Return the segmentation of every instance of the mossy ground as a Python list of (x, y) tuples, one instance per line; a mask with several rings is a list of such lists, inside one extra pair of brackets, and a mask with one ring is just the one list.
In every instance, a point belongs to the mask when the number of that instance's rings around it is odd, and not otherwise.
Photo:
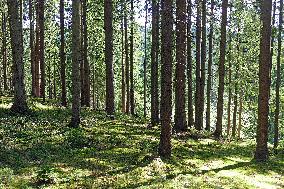
[(116, 120), (107, 119), (105, 114), (87, 109), (82, 109), (82, 117), (80, 129), (67, 128), (71, 116), (70, 111), (54, 106), (34, 102), (30, 104), (34, 113), (28, 116), (12, 115), (9, 110), (10, 98), (1, 98), (0, 105), (0, 188), (138, 188), (241, 188), (265, 188), (269, 189), (276, 188), (284, 188), (284, 161), (283, 146), (278, 155), (271, 154), (269, 162), (257, 163), (252, 160), (255, 143), (250, 140), (235, 142), (217, 142), (211, 139), (203, 139), (195, 140), (188, 137), (189, 133), (182, 135), (174, 135), (172, 140), (173, 146), (173, 153), (170, 159), (161, 159), (157, 154), (157, 148), (159, 141), (159, 128), (147, 129), (147, 124), (142, 120), (116, 114)]

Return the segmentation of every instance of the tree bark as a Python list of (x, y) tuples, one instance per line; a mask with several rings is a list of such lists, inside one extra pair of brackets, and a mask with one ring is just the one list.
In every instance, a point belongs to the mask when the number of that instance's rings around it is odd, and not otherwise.
[(82, 99), (82, 106), (90, 107), (90, 68), (88, 60), (88, 40), (87, 21), (87, 0), (82, 0), (82, 39), (83, 45), (82, 49), (83, 73), (84, 71), (82, 79), (85, 81), (83, 81), (82, 92), (83, 90)]
[(232, 133), (232, 138), (235, 138), (236, 134), (236, 130), (237, 118), (237, 107), (238, 105), (237, 94), (236, 90), (237, 92), (237, 86), (235, 83), (235, 88), (234, 103), (233, 118)]
[(31, 69), (32, 83), (31, 89), (31, 94), (34, 98), (36, 96), (35, 87), (35, 57), (34, 40), (34, 7), (34, 2), (33, 0), (29, 0), (29, 12), (30, 30), (30, 55)]
[(280, 94), (281, 76), (281, 62), (282, 44), (281, 46), (282, 40), (282, 32), (283, 14), (283, 0), (280, 0), (280, 6), (279, 10), (280, 12), (279, 17), (278, 36), (278, 50), (277, 61), (276, 76), (277, 74), (276, 83), (276, 105), (275, 109), (274, 128), (274, 149), (276, 150), (278, 146), (279, 141), (279, 122), (280, 104)]
[(192, 76), (192, 36), (192, 31), (191, 33), (192, 23), (191, 19), (192, 13), (192, 1), (190, 0), (188, 0), (187, 9), (188, 13), (187, 24), (187, 70), (188, 88), (188, 126), (190, 129), (193, 125), (194, 120), (193, 115), (193, 90), (192, 81), (193, 83)]
[(227, 116), (228, 116), (227, 123), (227, 138), (230, 138), (231, 122), (231, 109), (232, 93), (232, 68), (231, 63), (232, 65), (231, 60), (231, 41), (230, 42), (229, 47), (229, 51), (228, 64), (229, 62), (228, 70), (229, 76), (228, 80), (229, 80), (228, 86), (229, 90), (228, 99)]
[(179, 132), (188, 130), (187, 129), (186, 119), (185, 104), (185, 97), (186, 77), (185, 73), (186, 67), (186, 37), (187, 39), (186, 32), (186, 21), (187, 17), (186, 12), (186, 0), (177, 0), (176, 3), (177, 10), (176, 15), (176, 23), (177, 21), (176, 30), (176, 58), (175, 81), (175, 120), (174, 127), (175, 131)]
[(259, 88), (258, 111), (258, 118), (257, 133), (256, 140), (257, 144), (254, 158), (258, 161), (264, 161), (268, 159), (268, 150), (267, 146), (268, 136), (268, 124), (269, 102), (270, 76), (270, 69), (271, 53), (270, 49), (271, 29), (271, 18), (272, 0), (261, 0), (261, 18), (262, 24), (261, 35), (260, 46), (259, 79)]
[(126, 113), (129, 114), (130, 112), (130, 94), (129, 77), (129, 47), (128, 34), (128, 30), (127, 13), (127, 2), (125, 3), (124, 12), (124, 19), (125, 37), (125, 74), (126, 92)]
[(227, 14), (228, 0), (223, 0), (222, 5), (222, 14), (221, 33), (220, 50), (219, 69), (219, 81), (218, 92), (217, 111), (217, 118), (216, 129), (214, 133), (214, 135), (216, 138), (220, 138), (222, 135), (222, 124), (223, 114), (223, 110), (224, 102), (223, 104), (224, 98), (223, 100), (224, 88), (225, 66), (226, 43), (226, 32), (227, 18)]
[(112, 23), (113, 19), (112, 8), (112, 0), (104, 0), (104, 18), (105, 38), (105, 53), (106, 73), (106, 112), (109, 116), (114, 114), (114, 83), (113, 76), (114, 78), (113, 67), (113, 30)]
[(211, 117), (211, 99), (212, 81), (212, 73), (213, 55), (213, 45), (214, 23), (214, 0), (211, 0), (211, 18), (210, 22), (209, 41), (209, 52), (208, 67), (207, 86), (207, 100), (206, 105), (207, 103), (206, 110), (206, 123), (205, 130), (210, 131)]
[(144, 95), (143, 99), (144, 101), (144, 108), (143, 106), (144, 117), (146, 117), (147, 113), (147, 106), (146, 108), (147, 102), (147, 71), (147, 29), (148, 13), (148, 0), (145, 0), (145, 21), (144, 40), (144, 56), (143, 73), (143, 81), (144, 79), (143, 85), (144, 91), (143, 89)]
[(173, 4), (173, 0), (162, 0), (161, 34), (161, 45), (162, 43), (161, 52), (161, 61), (162, 65), (161, 70), (161, 129), (159, 149), (159, 155), (163, 157), (171, 157), (171, 126), (172, 104), (172, 58), (172, 51), (173, 43), (172, 45), (173, 35), (173, 10), (172, 8)]
[(13, 75), (14, 95), (13, 104), (11, 108), (12, 111), (18, 113), (27, 113), (27, 111), (29, 111), (26, 100), (26, 94), (24, 82), (24, 73), (23, 52), (23, 48), (22, 33), (23, 29), (20, 21), (21, 21), (19, 13), (20, 6), (20, 2), (17, 0), (9, 0), (8, 2), (7, 0), (9, 18), (10, 30), (11, 43), (12, 49), (13, 67), (14, 67), (13, 71)]
[(35, 48), (34, 57), (35, 55), (34, 63), (34, 67), (35, 83), (34, 87), (35, 93), (35, 97), (40, 97), (40, 59), (39, 61), (40, 55), (40, 37), (39, 20), (39, 3), (37, 2), (35, 3), (36, 11), (36, 29)]
[(44, 51), (44, 5), (45, 1), (43, 0), (39, 0), (38, 3), (39, 13), (38, 19), (39, 17), (39, 52), (40, 70), (41, 74), (40, 83), (40, 95), (43, 99), (44, 102), (45, 100), (45, 88), (46, 84), (45, 77), (45, 68)]
[(242, 116), (243, 102), (243, 95), (241, 91), (239, 99), (240, 103), (239, 111), (238, 116), (239, 116), (238, 119), (239, 123), (238, 124), (238, 139), (240, 139), (241, 135), (241, 130), (242, 124), (241, 126), (242, 122)]
[(159, 0), (152, 0), (152, 36), (151, 57), (151, 125), (153, 126), (158, 124), (159, 122), (159, 100), (158, 77), (159, 79), (158, 70), (158, 57), (157, 59), (159, 52)]
[(196, 78), (196, 82), (195, 101), (195, 129), (200, 130), (201, 130), (202, 123), (202, 119), (200, 119), (202, 113), (201, 110), (201, 64), (200, 60), (201, 56), (200, 52), (201, 44), (201, 4), (202, 0), (196, 0), (197, 6), (196, 26), (196, 74), (195, 72)]
[[(122, 12), (121, 27), (121, 50), (122, 48), (121, 53), (121, 76), (121, 90), (122, 98), (121, 96), (122, 109), (122, 113), (125, 113), (126, 111), (126, 104), (125, 96), (126, 92), (125, 85), (125, 68), (124, 57), (125, 53), (124, 44), (124, 18), (125, 16)], [(121, 3), (121, 10), (123, 10), (124, 5), (124, 1), (122, 0)]]
[[(131, 0), (131, 26), (130, 33), (131, 31), (130, 38), (130, 111), (131, 115), (134, 115), (135, 111), (134, 92), (134, 58), (134, 9), (133, 0)], [(144, 83), (145, 81), (145, 76), (144, 78)], [(147, 0), (146, 1), (147, 3)], [(145, 66), (144, 67), (145, 69)], [(145, 70), (144, 71), (145, 73)], [(145, 87), (144, 88), (145, 90)], [(145, 96), (144, 97), (145, 99)]]
[(56, 76), (56, 63), (55, 65), (56, 60), (54, 56), (53, 72), (53, 95), (54, 99), (57, 99), (57, 90), (56, 83), (57, 85), (56, 79), (57, 81)]
[(65, 107), (67, 106), (66, 89), (66, 66), (65, 59), (66, 61), (65, 52), (65, 37), (64, 32), (65, 28), (64, 23), (65, 18), (64, 17), (64, 9), (65, 11), (64, 4), (64, 0), (60, 0), (60, 37), (60, 68), (61, 86), (61, 105)]
[(70, 126), (75, 128), (79, 127), (80, 121), (80, 91), (81, 87), (80, 86), (81, 82), (80, 77), (80, 62), (81, 57), (80, 52), (81, 52), (80, 39), (80, 1), (78, 0), (73, 0), (72, 3), (72, 116)]
[(203, 122), (204, 104), (204, 98), (205, 80), (206, 54), (207, 54), (206, 49), (206, 40), (207, 34), (206, 29), (206, 12), (207, 14), (206, 7), (206, 0), (202, 0), (202, 34), (201, 51), (201, 79), (200, 86), (201, 84), (200, 91), (200, 118), (199, 116), (200, 122), (200, 129), (203, 129)]
[(4, 83), (3, 88), (5, 93), (6, 92), (8, 91), (8, 87), (7, 72), (7, 46), (6, 48), (7, 44), (6, 37), (7, 33), (6, 30), (7, 32), (6, 24), (7, 20), (5, 11), (3, 9), (2, 16), (2, 53), (3, 69), (3, 85)]

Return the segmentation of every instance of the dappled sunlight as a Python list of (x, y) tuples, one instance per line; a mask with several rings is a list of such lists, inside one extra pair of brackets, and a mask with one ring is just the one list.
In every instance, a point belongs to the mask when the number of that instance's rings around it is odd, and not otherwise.
[(246, 183), (246, 184), (256, 188), (267, 189), (276, 189), (281, 188), (277, 184), (280, 178), (277, 179), (277, 176), (275, 180), (275, 178), (273, 175), (269, 176), (259, 175), (260, 174), (249, 175), (249, 176), (244, 174), (243, 172), (235, 170), (223, 170), (217, 173), (218, 178), (219, 177), (226, 177), (234, 179), (242, 180), (242, 183)]
[[(283, 156), (279, 155), (271, 158), (271, 161), (265, 164), (257, 164), (251, 160), (255, 144), (251, 141), (233, 142), (225, 144), (208, 138), (194, 140), (187, 136), (174, 136), (172, 141), (173, 149), (171, 159), (163, 159), (158, 156), (157, 151), (159, 140), (159, 128), (145, 129), (145, 123), (138, 120), (118, 119), (110, 120), (103, 114), (87, 109), (82, 110), (83, 120), (79, 129), (72, 129), (67, 127), (70, 111), (36, 103), (32, 116), (8, 116), (10, 111), (3, 111), (0, 126), (1, 141), (0, 150), (0, 176), (3, 180), (0, 187), (10, 186), (16, 188), (46, 186), (50, 188), (176, 188), (217, 188), (221, 186), (227, 188), (280, 188), (284, 185), (283, 172)], [(5, 104), (0, 107), (8, 106)]]

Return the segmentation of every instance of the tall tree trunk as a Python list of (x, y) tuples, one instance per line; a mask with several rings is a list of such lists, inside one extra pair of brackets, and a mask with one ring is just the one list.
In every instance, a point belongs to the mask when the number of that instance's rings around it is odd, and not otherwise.
[(19, 13), (20, 6), (20, 2), (17, 0), (9, 0), (8, 2), (7, 0), (9, 18), (10, 32), (12, 50), (13, 66), (14, 67), (13, 72), (14, 97), (13, 102), (11, 109), (13, 112), (22, 113), (26, 113), (28, 110), (28, 108), (26, 100), (26, 94), (24, 82), (24, 73), (23, 52), (23, 48), (22, 33), (23, 29), (20, 21), (21, 21)]
[(126, 91), (126, 113), (129, 114), (130, 110), (130, 95), (129, 78), (129, 46), (128, 35), (128, 31), (127, 12), (127, 1), (125, 4), (124, 16), (124, 20), (125, 36), (125, 68), (125, 73)]
[(48, 54), (48, 59), (49, 59), (47, 67), (48, 81), (48, 98), (51, 99), (52, 99), (52, 88), (51, 73), (51, 65), (50, 61), (51, 63), (50, 58), (51, 58), (49, 52)]
[(191, 30), (192, 26), (191, 15), (192, 17), (192, 1), (190, 0), (188, 0), (187, 9), (188, 14), (187, 23), (187, 66), (188, 92), (188, 126), (190, 129), (193, 125), (194, 120), (193, 115), (193, 98), (192, 73), (192, 34)]
[(162, 6), (161, 29), (161, 45), (162, 43), (161, 52), (161, 61), (162, 65), (161, 70), (161, 129), (159, 149), (159, 155), (163, 157), (170, 157), (171, 153), (171, 126), (172, 104), (172, 61), (173, 63), (172, 51), (173, 43), (172, 45), (173, 35), (173, 10), (172, 8), (173, 4), (173, 0), (162, 0)]
[(44, 102), (45, 100), (45, 87), (46, 83), (45, 78), (45, 72), (44, 47), (44, 5), (45, 1), (44, 0), (40, 0), (38, 1), (39, 11), (39, 31), (40, 31), (39, 38), (39, 52), (40, 70), (41, 74), (40, 91), (40, 95), (43, 99)]
[(144, 40), (144, 57), (143, 74), (144, 80), (143, 84), (144, 92), (144, 98), (143, 96), (144, 101), (144, 105), (143, 109), (144, 113), (144, 117), (146, 117), (147, 111), (147, 106), (146, 108), (147, 102), (147, 93), (146, 95), (147, 91), (146, 92), (147, 88), (147, 29), (148, 13), (148, 0), (145, 0), (145, 25), (144, 36), (145, 34), (144, 38), (145, 42)]
[(64, 13), (65, 8), (64, 7), (64, 0), (60, 0), (60, 37), (60, 69), (61, 87), (61, 105), (65, 107), (67, 106), (66, 89), (66, 66), (65, 59), (66, 61), (65, 54), (65, 43), (64, 22), (65, 18)]
[(92, 81), (92, 91), (93, 105), (93, 109), (96, 110), (96, 86), (95, 81), (96, 83), (95, 79), (96, 77), (95, 64), (93, 64), (92, 73), (93, 76)]
[(202, 119), (200, 119), (202, 113), (201, 110), (201, 68), (201, 64), (200, 60), (201, 56), (200, 52), (201, 44), (201, 6), (202, 0), (196, 0), (197, 5), (196, 26), (196, 74), (195, 72), (196, 78), (196, 82), (195, 101), (195, 129), (200, 130), (201, 130), (202, 123)]
[[(23, 4), (23, 0), (19, 0), (20, 2), (20, 20), (21, 28), (23, 28)], [(21, 33), (22, 31), (21, 37), (22, 39), (20, 40), (24, 41), (23, 38), (23, 29), (22, 29)]]
[(56, 59), (54, 56), (53, 70), (53, 93), (54, 99), (57, 99), (57, 94), (56, 79)]
[(261, 15), (262, 27), (261, 31), (260, 50), (259, 74), (259, 89), (258, 112), (258, 118), (257, 133), (256, 140), (257, 144), (254, 158), (258, 161), (268, 160), (268, 150), (267, 146), (268, 136), (268, 124), (269, 102), (270, 76), (269, 78), (271, 55), (270, 47), (271, 31), (271, 18), (272, 0), (261, 0)]
[[(134, 57), (134, 9), (133, 0), (131, 0), (131, 26), (130, 43), (130, 111), (133, 116), (135, 112), (134, 91)], [(147, 0), (146, 1), (147, 3)], [(145, 99), (145, 96), (144, 97)]]
[[(125, 93), (126, 93), (125, 88), (125, 71), (124, 56), (125, 52), (124, 45), (124, 15), (122, 12), (121, 25), (121, 50), (122, 48), (121, 53), (121, 71), (122, 69), (121, 73), (122, 77), (121, 75), (121, 90), (122, 98), (121, 96), (122, 108), (122, 112), (125, 113), (126, 111), (126, 106), (125, 102), (126, 104)], [(122, 0), (121, 5), (121, 9), (123, 12), (124, 1)]]
[(206, 40), (207, 34), (206, 29), (206, 18), (207, 14), (206, 7), (206, 0), (202, 0), (202, 34), (201, 51), (201, 79), (200, 86), (201, 84), (200, 91), (200, 118), (199, 116), (200, 122), (200, 128), (203, 129), (203, 122), (204, 104), (204, 98), (205, 80), (206, 54), (207, 54), (206, 49)]
[(206, 105), (207, 103), (206, 110), (206, 125), (205, 130), (210, 131), (211, 117), (211, 99), (212, 81), (212, 73), (213, 55), (213, 44), (214, 20), (214, 0), (211, 0), (211, 18), (210, 22), (209, 41), (209, 53), (208, 66), (207, 91), (207, 100)]
[(229, 91), (228, 102), (227, 113), (228, 117), (227, 122), (227, 138), (230, 138), (231, 122), (231, 109), (232, 93), (232, 70), (231, 70), (232, 68), (231, 63), (232, 65), (231, 60), (231, 42), (230, 40), (229, 49), (229, 54), (228, 61), (229, 65), (228, 68), (229, 76), (228, 81), (229, 79), (228, 85)]
[(176, 58), (175, 81), (175, 120), (174, 129), (178, 132), (187, 130), (186, 118), (185, 105), (185, 99), (186, 77), (185, 73), (186, 67), (186, 37), (187, 39), (186, 32), (186, 21), (187, 17), (186, 12), (186, 0), (177, 0), (176, 2), (177, 12), (176, 23), (177, 21), (176, 30)]
[(35, 58), (34, 41), (34, 17), (33, 0), (29, 0), (29, 12), (30, 30), (30, 55), (31, 69), (32, 83), (31, 89), (31, 94), (34, 98), (36, 96), (35, 87)]
[(278, 49), (277, 62), (276, 75), (277, 73), (276, 84), (276, 102), (274, 124), (274, 149), (276, 150), (278, 146), (279, 134), (279, 120), (280, 102), (280, 93), (281, 75), (281, 56), (282, 44), (281, 46), (282, 40), (282, 32), (283, 14), (283, 0), (280, 0), (280, 7), (279, 11), (280, 11), (279, 17), (278, 40)]
[(243, 100), (243, 94), (241, 91), (239, 99), (240, 103), (239, 111), (238, 116), (239, 114), (238, 122), (239, 120), (238, 127), (238, 139), (240, 139), (241, 135), (240, 131), (241, 133), (241, 128), (242, 124), (241, 126), (242, 122), (242, 114)]
[(39, 62), (40, 54), (40, 40), (39, 19), (39, 2), (36, 2), (35, 6), (36, 8), (36, 35), (35, 44), (34, 57), (35, 55), (34, 63), (34, 67), (35, 83), (34, 87), (35, 93), (35, 97), (40, 97), (40, 60)]
[(6, 36), (7, 34), (6, 29), (7, 31), (6, 24), (7, 20), (6, 19), (6, 14), (4, 10), (3, 9), (2, 16), (2, 53), (3, 69), (3, 81), (4, 85), (3, 87), (5, 92), (7, 92), (8, 88), (7, 71), (7, 49), (6, 45), (7, 47)]
[(216, 129), (214, 133), (214, 135), (216, 138), (220, 138), (222, 134), (222, 124), (223, 114), (223, 110), (224, 102), (223, 104), (224, 98), (223, 100), (224, 88), (225, 66), (226, 43), (226, 32), (227, 18), (227, 14), (228, 0), (223, 0), (222, 5), (222, 14), (221, 33), (220, 50), (219, 69), (219, 80), (218, 93), (217, 112), (217, 118)]
[(151, 57), (151, 125), (153, 126), (158, 124), (159, 122), (159, 94), (158, 83), (158, 59), (157, 59), (159, 52), (159, 0), (152, 0), (152, 36)]
[[(270, 44), (271, 46), (271, 54), (270, 69), (269, 67), (270, 71), (269, 73), (270, 75), (270, 86), (271, 84), (271, 73), (272, 69), (273, 63), (272, 59), (273, 61), (274, 49), (274, 33), (272, 33), (271, 36)], [(277, 0), (274, 0), (273, 6), (272, 21), (272, 26), (274, 27), (276, 19), (275, 16), (276, 18), (276, 6)], [(269, 95), (270, 97), (270, 94)]]
[(80, 121), (80, 91), (81, 87), (80, 86), (81, 82), (80, 77), (80, 51), (81, 48), (80, 45), (80, 2), (79, 0), (73, 0), (72, 3), (72, 116), (70, 126), (73, 127), (79, 127)]
[(237, 86), (235, 83), (235, 87), (234, 102), (233, 117), (232, 133), (232, 138), (235, 138), (236, 134), (236, 130), (237, 118), (237, 107), (238, 105), (237, 94), (236, 90), (237, 92)]
[(105, 53), (106, 73), (106, 112), (109, 116), (114, 114), (114, 83), (113, 76), (114, 78), (113, 67), (113, 27), (112, 23), (113, 19), (112, 8), (112, 0), (104, 0), (104, 18), (105, 38)]
[(82, 0), (82, 39), (83, 43), (82, 52), (83, 59), (82, 57), (83, 63), (83, 76), (85, 76), (81, 79), (85, 80), (83, 82), (82, 91), (83, 91), (82, 106), (85, 106), (90, 107), (90, 68), (88, 60), (88, 40), (87, 21), (87, 0)]

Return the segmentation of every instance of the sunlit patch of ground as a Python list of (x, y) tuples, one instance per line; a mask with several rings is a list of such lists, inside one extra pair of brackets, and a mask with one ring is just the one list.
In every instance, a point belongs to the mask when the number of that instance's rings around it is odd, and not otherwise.
[(194, 140), (189, 138), (190, 133), (174, 136), (172, 141), (173, 145), (173, 153), (170, 159), (162, 159), (156, 154), (159, 140), (159, 128), (147, 129), (147, 124), (139, 119), (132, 119), (128, 116), (116, 115), (116, 120), (109, 120), (105, 114), (87, 109), (82, 109), (82, 123), (80, 129), (72, 129), (67, 127), (71, 116), (69, 110), (36, 102), (31, 104), (34, 114), (27, 116), (20, 116), (10, 115), (9, 110), (11, 99), (5, 98), (0, 106), (0, 188), (138, 188), (237, 188), (260, 188), (269, 189), (284, 188), (284, 161), (283, 154), (271, 157), (269, 162), (263, 163), (257, 163), (252, 160), (254, 145), (254, 141), (230, 142), (217, 142), (211, 139), (204, 139)]

